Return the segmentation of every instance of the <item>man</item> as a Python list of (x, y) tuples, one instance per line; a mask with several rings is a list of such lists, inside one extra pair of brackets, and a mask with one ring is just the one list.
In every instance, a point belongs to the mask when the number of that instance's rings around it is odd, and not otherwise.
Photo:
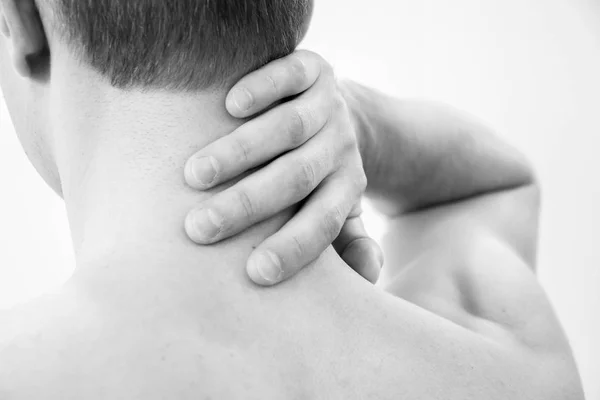
[[(35, 166), (67, 204), (78, 269), (59, 294), (42, 298), (2, 316), (0, 335), (0, 399), (200, 399), (350, 399), (355, 398), (406, 399), (578, 399), (582, 397), (570, 349), (533, 274), (537, 202), (535, 183), (527, 166), (514, 154), (473, 125), (466, 125), (452, 114), (395, 101), (352, 84), (343, 87), (354, 121), (352, 125), (345, 105), (318, 86), (331, 85), (332, 77), (315, 78), (323, 64), (304, 52), (275, 64), (276, 70), (303, 72), (278, 75), (269, 66), (239, 83), (226, 104), (235, 117), (249, 116), (317, 81), (311, 90), (241, 126), (224, 108), (228, 87), (247, 72), (294, 49), (307, 26), (311, 4), (303, 1), (152, 1), (1, 0), (0, 80), (15, 127)], [(248, 260), (248, 273), (261, 284), (278, 283), (312, 259), (327, 237), (340, 230), (362, 188), (364, 172), (369, 179), (368, 191), (392, 214), (402, 214), (390, 236), (386, 293), (357, 277), (329, 247), (296, 277), (267, 290), (251, 283), (243, 272)], [(235, 183), (213, 187), (282, 153), (282, 157)], [(256, 131), (260, 125), (272, 130), (275, 121), (290, 141)], [(227, 142), (246, 145), (238, 148), (243, 159), (230, 163)], [(451, 130), (442, 136), (438, 126), (426, 126), (433, 115)], [(191, 239), (214, 246), (196, 246), (185, 237), (181, 224), (191, 208), (185, 227)], [(309, 226), (322, 211), (325, 230)], [(311, 194), (293, 219), (296, 208), (284, 208)], [(273, 95), (262, 92), (261, 78), (272, 83)], [(334, 132), (339, 139), (330, 154), (325, 150)], [(241, 90), (252, 97), (248, 107), (237, 97)], [(192, 191), (180, 178), (185, 173), (190, 184), (204, 192)], [(280, 179), (283, 170), (304, 178)], [(199, 163), (206, 156), (216, 175)], [(266, 153), (256, 144), (274, 141)], [(356, 127), (354, 142), (346, 132)], [(351, 242), (342, 235), (340, 249)], [(348, 228), (347, 237), (361, 230)], [(272, 217), (268, 209), (283, 210)], [(253, 192), (254, 184), (267, 193)], [(364, 171), (356, 168), (364, 157)]]

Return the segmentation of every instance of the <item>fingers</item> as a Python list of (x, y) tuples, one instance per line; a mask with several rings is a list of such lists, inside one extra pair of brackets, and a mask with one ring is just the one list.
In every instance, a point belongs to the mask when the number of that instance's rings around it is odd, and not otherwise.
[(327, 176), (337, 169), (336, 159), (330, 156), (330, 150), (323, 143), (324, 138), (316, 138), (304, 146), (281, 157), (267, 166), (247, 177), (232, 187), (216, 195), (188, 214), (186, 221), (186, 231), (192, 240), (200, 244), (212, 244), (234, 235), (259, 222), (271, 217), (308, 197)]
[[(232, 133), (209, 145), (190, 158), (185, 167), (185, 176), (187, 184), (196, 189), (205, 190), (225, 182), (252, 168), (259, 166), (288, 151), (301, 146), (323, 129), (329, 122), (333, 112), (337, 112), (342, 105), (337, 100), (333, 100), (335, 91), (330, 87), (334, 83), (324, 79), (318, 83), (304, 95), (248, 122)], [(330, 148), (336, 143), (329, 143)]]
[(352, 183), (340, 175), (333, 175), (323, 182), (322, 186), (307, 202), (294, 218), (290, 221), (278, 232), (261, 244), (250, 256), (247, 265), (247, 271), (251, 279), (258, 284), (268, 286), (276, 284), (294, 275), (305, 266), (316, 259), (333, 241), (338, 235), (353, 206), (362, 193), (363, 188)]
[(303, 92), (313, 85), (324, 70), (331, 70), (330, 66), (318, 55), (312, 52), (300, 50), (282, 59), (274, 61), (241, 79), (232, 89), (229, 93), (226, 100), (226, 106), (229, 113), (236, 118), (246, 118), (264, 110), (278, 101)]
[(338, 237), (333, 244), (334, 248), (346, 263), (360, 275), (372, 283), (376, 283), (379, 278), (380, 272), (383, 265), (383, 253), (377, 242), (370, 238), (365, 229), (359, 212), (355, 217), (349, 217), (345, 223)]

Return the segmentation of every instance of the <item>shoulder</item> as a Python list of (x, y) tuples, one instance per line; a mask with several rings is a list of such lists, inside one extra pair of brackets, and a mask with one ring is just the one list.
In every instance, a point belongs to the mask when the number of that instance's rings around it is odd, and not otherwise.
[[(83, 325), (85, 316), (74, 311), (78, 306), (64, 296), (49, 294), (0, 312), (0, 398), (20, 399), (25, 398), (54, 398), (41, 390), (55, 388), (58, 381), (58, 377), (67, 365), (67, 359), (77, 346), (80, 341), (73, 333)], [(2, 397), (6, 393), (10, 395)]]
[(540, 368), (540, 385), (547, 385), (552, 395), (549, 399), (582, 399), (581, 384), (573, 356), (567, 339), (547, 297), (530, 266), (512, 247), (492, 236), (479, 235), (471, 238), (468, 245), (453, 243), (423, 252), (409, 264), (385, 287), (388, 292), (455, 324), (481, 337), (515, 357)]

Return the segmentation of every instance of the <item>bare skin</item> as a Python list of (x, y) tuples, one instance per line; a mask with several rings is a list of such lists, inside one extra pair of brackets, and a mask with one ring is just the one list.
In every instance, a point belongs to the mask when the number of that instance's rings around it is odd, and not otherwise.
[[(292, 216), (289, 211), (226, 242), (205, 249), (189, 242), (180, 228), (181, 216), (162, 219), (166, 233), (176, 239), (150, 243), (152, 251), (138, 252), (131, 244), (95, 258), (80, 257), (78, 271), (59, 294), (50, 295), (2, 315), (1, 352), (0, 393), (11, 399), (198, 398), (308, 398), (337, 399), (368, 398), (391, 399), (403, 398), (462, 399), (472, 397), (495, 399), (515, 398), (578, 399), (582, 397), (569, 348), (526, 259), (515, 250), (523, 248), (526, 255), (535, 245), (536, 187), (529, 184), (400, 218), (393, 225), (384, 248), (389, 261), (381, 283), (388, 291), (377, 289), (347, 268), (331, 248), (295, 278), (270, 289), (259, 289), (244, 275), (246, 261), (255, 246), (276, 232)], [(136, 212), (132, 207), (133, 222), (119, 221), (120, 229), (151, 242), (163, 232), (151, 232), (135, 218)], [(170, 206), (183, 215), (196, 198), (173, 202), (170, 187), (153, 195), (171, 197)], [(149, 205), (130, 199), (126, 201), (139, 209)], [(92, 176), (88, 176), (90, 185), (103, 185)], [(519, 237), (518, 246), (510, 244)]]
[[(386, 152), (361, 152), (367, 178), (375, 185), (366, 188), (390, 212), (396, 218), (383, 249), (389, 259), (380, 284), (388, 290), (381, 290), (351, 271), (331, 247), (294, 277), (272, 288), (257, 287), (245, 274), (249, 255), (293, 218), (295, 209), (287, 209), (243, 232), (209, 247), (191, 242), (181, 224), (190, 210), (225, 192), (236, 180), (211, 191), (197, 192), (183, 182), (184, 166), (192, 155), (234, 132), (242, 124), (225, 111), (226, 93), (200, 93), (190, 96), (173, 93), (123, 93), (102, 83), (95, 74), (75, 60), (69, 49), (50, 35), (51, 81), (23, 73), (27, 57), (36, 43), (15, 2), (1, 0), (10, 34), (0, 39), (0, 80), (12, 117), (27, 149), (47, 150), (49, 161), (32, 159), (50, 184), (65, 197), (79, 268), (62, 290), (0, 315), (0, 397), (11, 399), (238, 399), (466, 399), (581, 399), (582, 395), (570, 349), (533, 274), (538, 191), (529, 168), (515, 157), (491, 157), (499, 150), (484, 130), (468, 130), (482, 144), (470, 158), (466, 147), (460, 160), (495, 159), (494, 176), (505, 170), (507, 179), (497, 186), (482, 178), (483, 190), (442, 196), (443, 201), (432, 201), (430, 196), (416, 196), (437, 207), (415, 207), (415, 197), (409, 196), (397, 158), (370, 158)], [(393, 149), (391, 156), (403, 150), (389, 128), (401, 125), (406, 108), (381, 97), (348, 88), (347, 105), (337, 110), (362, 128), (367, 145), (356, 137), (356, 149)], [(466, 131), (449, 123), (465, 120), (436, 113), (450, 133)], [(29, 124), (37, 124), (44, 135), (30, 148)], [(459, 164), (450, 172), (490, 170)], [(438, 182), (479, 182), (438, 176)], [(422, 146), (436, 150), (431, 160), (444, 160), (436, 147)], [(449, 138), (451, 143), (465, 143), (461, 135)], [(436, 138), (424, 131), (417, 138)]]
[[(328, 250), (309, 270), (283, 285), (260, 292), (243, 277), (243, 258), (218, 266), (233, 271), (225, 287), (221, 280), (206, 282), (206, 275), (175, 267), (177, 274), (186, 274), (185, 282), (173, 278), (173, 265), (144, 263), (145, 276), (140, 270), (132, 277), (132, 265), (112, 263), (104, 270), (98, 269), (76, 275), (58, 296), (47, 297), (3, 315), (2, 348), (1, 387), (6, 399), (136, 398), (157, 399), (165, 397), (190, 398), (303, 398), (330, 399), (375, 398), (388, 399), (405, 398), (462, 399), (474, 396), (495, 399), (515, 398), (582, 399), (568, 346), (542, 292), (525, 263), (495, 239), (483, 237), (470, 241), (470, 246), (434, 247), (386, 284), (389, 295), (373, 287), (345, 268), (335, 254)], [(496, 209), (516, 200), (509, 195), (486, 201)], [(430, 233), (443, 228), (427, 228)], [(526, 189), (520, 196), (529, 197)]]

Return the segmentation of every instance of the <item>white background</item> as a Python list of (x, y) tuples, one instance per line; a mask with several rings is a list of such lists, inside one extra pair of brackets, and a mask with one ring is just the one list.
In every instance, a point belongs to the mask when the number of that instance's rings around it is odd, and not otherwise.
[[(478, 115), (531, 157), (543, 182), (544, 200), (539, 267), (540, 277), (572, 342), (586, 386), (588, 399), (600, 400), (600, 247), (598, 229), (600, 222), (600, 160), (596, 157), (600, 131), (600, 6), (591, 0), (316, 0), (317, 7), (312, 28), (303, 46), (320, 52), (336, 67), (339, 75), (355, 79), (399, 96), (432, 98), (448, 102)], [(0, 202), (0, 303), (6, 305), (31, 297), (67, 278), (74, 265), (63, 204), (42, 182), (28, 163), (13, 132), (4, 104), (0, 100), (0, 178), (2, 194)], [(374, 218), (370, 226), (375, 236), (380, 236), (379, 225)]]

